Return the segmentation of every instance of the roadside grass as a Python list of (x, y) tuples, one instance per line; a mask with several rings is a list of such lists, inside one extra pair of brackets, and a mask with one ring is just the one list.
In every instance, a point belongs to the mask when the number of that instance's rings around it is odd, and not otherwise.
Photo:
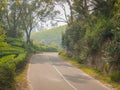
[(23, 71), (22, 69), (21, 73), (20, 71), (19, 74), (15, 77), (16, 85), (16, 90), (26, 90), (29, 86), (28, 87), (27, 75), (26, 77), (27, 73), (28, 64)]
[(31, 88), (30, 88), (27, 76), (27, 74), (29, 66), (29, 61), (32, 55), (30, 55), (26, 58), (26, 62), (24, 66), (24, 67), (17, 71), (17, 74), (15, 78), (16, 84), (16, 90), (31, 90)]
[(114, 90), (120, 90), (120, 83), (119, 83), (112, 81), (109, 75), (106, 75), (99, 71), (93, 68), (89, 67), (84, 64), (80, 64), (77, 60), (70, 58), (65, 55), (62, 55), (61, 53), (60, 58), (61, 58), (66, 61), (70, 63), (80, 69), (84, 72), (88, 74), (98, 80), (105, 84), (106, 86)]

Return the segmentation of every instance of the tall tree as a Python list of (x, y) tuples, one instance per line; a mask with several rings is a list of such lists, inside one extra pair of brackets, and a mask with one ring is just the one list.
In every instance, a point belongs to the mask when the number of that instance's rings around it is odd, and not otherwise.
[(106, 17), (112, 17), (113, 15), (112, 11), (113, 12), (114, 5), (116, 1), (117, 0), (92, 0), (92, 4), (94, 4), (94, 12), (97, 12), (99, 15), (99, 13), (105, 16)]
[(30, 44), (30, 39), (31, 33), (33, 29), (40, 20), (42, 20), (49, 15), (53, 8), (53, 6), (52, 6), (50, 1), (48, 1), (50, 2), (46, 1), (42, 0), (44, 1), (40, 0), (33, 0), (35, 1), (31, 1), (32, 2), (28, 3), (29, 1), (24, 1), (22, 2), (22, 6), (21, 21), (21, 27), (25, 32), (26, 36), (26, 40), (27, 44)]
[[(26, 41), (29, 45), (30, 43), (30, 36), (33, 29), (39, 21), (46, 17), (50, 14), (54, 7), (51, 0), (31, 0), (33, 1), (25, 0), (7, 0), (9, 1), (5, 4), (9, 4), (8, 5), (6, 8), (2, 8), (2, 5), (1, 8), (5, 10), (4, 11), (5, 13), (0, 16), (2, 17), (0, 17), (3, 21), (5, 23), (4, 27), (7, 33), (7, 36), (10, 37), (17, 38), (22, 37), (22, 36), (25, 32), (26, 36)], [(2, 2), (5, 3), (4, 1)]]

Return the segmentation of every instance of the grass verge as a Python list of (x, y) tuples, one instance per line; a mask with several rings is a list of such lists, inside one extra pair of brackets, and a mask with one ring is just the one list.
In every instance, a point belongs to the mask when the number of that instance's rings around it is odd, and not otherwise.
[(26, 59), (26, 63), (24, 67), (22, 68), (20, 68), (22, 69), (18, 71), (16, 77), (15, 76), (16, 86), (16, 90), (31, 90), (31, 89), (28, 82), (27, 73), (29, 66), (29, 61), (32, 55), (29, 55)]
[(91, 76), (105, 84), (106, 86), (111, 88), (112, 89), (116, 90), (120, 90), (120, 83), (119, 83), (112, 81), (109, 75), (102, 74), (101, 72), (93, 68), (89, 67), (88, 66), (84, 64), (80, 64), (77, 60), (70, 58), (65, 55), (62, 55), (61, 53), (60, 58), (61, 58), (66, 61), (70, 63), (83, 71)]

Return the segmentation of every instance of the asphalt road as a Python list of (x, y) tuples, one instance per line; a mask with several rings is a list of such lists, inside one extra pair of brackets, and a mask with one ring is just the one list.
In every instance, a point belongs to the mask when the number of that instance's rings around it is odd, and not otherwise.
[(28, 72), (28, 77), (31, 87), (32, 90), (112, 90), (93, 78), (86, 74), (84, 72), (70, 64), (62, 60), (58, 57), (57, 53), (45, 53), (43, 54), (37, 54), (33, 56), (32, 56), (29, 67)]

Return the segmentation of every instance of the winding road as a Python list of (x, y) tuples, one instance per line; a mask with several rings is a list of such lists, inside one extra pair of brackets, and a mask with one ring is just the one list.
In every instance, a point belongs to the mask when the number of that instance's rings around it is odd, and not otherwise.
[(45, 53), (43, 54), (37, 54), (33, 56), (32, 57), (30, 61), (29, 69), (28, 70), (28, 77), (30, 85), (32, 90), (113, 90), (105, 86), (101, 83), (90, 76), (84, 73), (84, 72), (77, 68), (67, 62), (66, 62), (59, 58), (57, 53)]

